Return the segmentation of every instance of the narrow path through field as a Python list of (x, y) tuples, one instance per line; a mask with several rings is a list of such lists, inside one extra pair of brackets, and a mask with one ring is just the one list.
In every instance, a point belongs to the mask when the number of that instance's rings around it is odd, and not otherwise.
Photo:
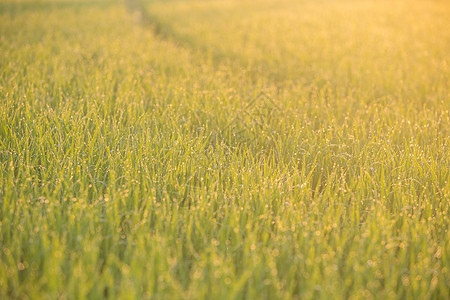
[(267, 80), (273, 83), (273, 79), (267, 72), (261, 72), (257, 66), (248, 66), (243, 63), (243, 57), (235, 53), (225, 51), (216, 47), (211, 47), (192, 38), (192, 36), (186, 35), (179, 32), (168, 22), (162, 19), (156, 14), (152, 13), (150, 9), (146, 6), (144, 2), (139, 0), (125, 0), (125, 4), (130, 13), (134, 16), (135, 21), (144, 27), (152, 31), (155, 36), (161, 39), (172, 43), (178, 47), (182, 47), (186, 51), (197, 56), (202, 63), (206, 62), (217, 67), (224, 64), (236, 71), (239, 72), (244, 69), (253, 75), (251, 76), (261, 79)]

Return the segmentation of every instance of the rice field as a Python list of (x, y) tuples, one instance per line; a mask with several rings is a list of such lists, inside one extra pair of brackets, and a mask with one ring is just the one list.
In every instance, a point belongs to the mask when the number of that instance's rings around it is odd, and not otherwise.
[(92, 0), (5, 0), (0, 3), (0, 299), (448, 299), (450, 295), (450, 111), (450, 2), (442, 0), (340, 0)]

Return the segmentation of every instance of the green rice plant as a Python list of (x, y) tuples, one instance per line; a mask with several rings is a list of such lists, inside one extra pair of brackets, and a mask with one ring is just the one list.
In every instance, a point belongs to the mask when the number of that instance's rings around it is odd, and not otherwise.
[(63, 299), (370, 299), (447, 299), (449, 294), (449, 178), (450, 172), (449, 57), (450, 42), (449, 21), (450, 6), (444, 1), (320, 1), (268, 0), (246, 1), (148, 1), (22, 0), (0, 3), (0, 298)]

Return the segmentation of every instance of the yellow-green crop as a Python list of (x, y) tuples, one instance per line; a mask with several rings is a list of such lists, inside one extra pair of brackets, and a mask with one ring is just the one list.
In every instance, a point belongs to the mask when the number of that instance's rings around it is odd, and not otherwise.
[(123, 0), (6, 0), (0, 2), (0, 299), (411, 299), (448, 299), (450, 292), (449, 221), (450, 175), (450, 5), (448, 1), (294, 0), (195, 0), (177, 1)]

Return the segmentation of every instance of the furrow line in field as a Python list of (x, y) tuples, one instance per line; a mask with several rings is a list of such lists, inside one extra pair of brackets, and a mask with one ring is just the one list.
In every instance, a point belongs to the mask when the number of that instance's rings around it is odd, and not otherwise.
[[(242, 58), (238, 55), (221, 50), (216, 48), (212, 49), (208, 47), (194, 38), (180, 33), (169, 23), (163, 20), (155, 14), (150, 11), (142, 0), (125, 0), (127, 8), (133, 16), (136, 22), (151, 30), (156, 37), (170, 42), (180, 47), (182, 47), (187, 51), (200, 54), (203, 59), (213, 63), (215, 65), (219, 65), (223, 63), (229, 64), (229, 66), (233, 66), (237, 69), (242, 69), (246, 65), (242, 62)], [(258, 73), (258, 76), (269, 77), (267, 74)]]

